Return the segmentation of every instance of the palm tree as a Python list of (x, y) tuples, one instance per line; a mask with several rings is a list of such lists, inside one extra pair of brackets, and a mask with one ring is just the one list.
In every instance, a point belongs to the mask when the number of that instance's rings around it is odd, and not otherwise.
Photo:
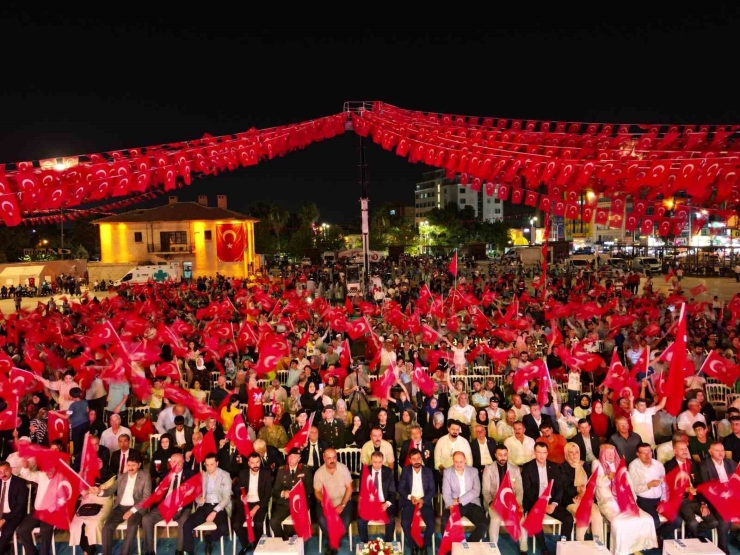
[(309, 227), (314, 223), (318, 221), (320, 214), (317, 205), (314, 203), (308, 203), (301, 206), (299, 214), (300, 219), (302, 224)]
[(275, 233), (277, 241), (277, 251), (281, 253), (280, 233), (286, 225), (290, 215), (287, 210), (280, 206), (273, 203), (270, 207), (267, 217), (268, 224), (271, 230)]

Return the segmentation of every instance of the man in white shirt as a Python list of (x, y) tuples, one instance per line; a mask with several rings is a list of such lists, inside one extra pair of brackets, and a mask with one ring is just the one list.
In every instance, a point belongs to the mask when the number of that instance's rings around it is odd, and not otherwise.
[(462, 429), (460, 423), (451, 419), (448, 423), (448, 434), (440, 438), (437, 442), (434, 455), (435, 459), (434, 467), (441, 471), (452, 466), (453, 460), (453, 454), (456, 452), (462, 452), (466, 458), (467, 465), (472, 467), (473, 462), (472, 453), (469, 443), (465, 438), (460, 435)]
[[(367, 481), (361, 481), (359, 490), (361, 501), (366, 495), (365, 490), (370, 486), (369, 482), (373, 484), (377, 492), (377, 500), (383, 503), (383, 507), (388, 514), (389, 522), (385, 526), (384, 541), (388, 542), (392, 541), (395, 528), (396, 500), (396, 488), (393, 469), (383, 465), (384, 461), (383, 454), (379, 452), (373, 452), (371, 458), (371, 464), (368, 469)], [(368, 521), (358, 516), (358, 532), (362, 542), (368, 542)]]
[(147, 509), (142, 509), (141, 503), (151, 495), (151, 478), (148, 473), (141, 470), (142, 458), (139, 452), (131, 450), (127, 463), (127, 473), (120, 475), (115, 485), (103, 491), (99, 487), (90, 488), (90, 492), (95, 493), (102, 497), (116, 496), (111, 513), (107, 517), (102, 534), (102, 543), (103, 555), (112, 555), (112, 543), (118, 526), (125, 521), (127, 528), (121, 555), (129, 555), (137, 537), (139, 527), (142, 523), (143, 516), (147, 513)]
[(272, 491), (272, 475), (269, 469), (262, 467), (260, 454), (255, 452), (248, 456), (248, 469), (241, 470), (239, 474), (238, 483), (240, 494), (240, 502), (234, 504), (233, 522), (236, 523), (234, 530), (241, 543), (242, 548), (238, 555), (245, 555), (247, 551), (254, 549), (254, 545), (249, 542), (247, 528), (242, 525), (245, 521), (244, 505), (246, 504), (251, 516), (256, 545), (262, 535), (265, 520)]
[(695, 432), (693, 428), (693, 424), (698, 421), (702, 422), (706, 424), (705, 416), (700, 412), (701, 408), (700, 402), (696, 399), (692, 399), (688, 401), (688, 410), (685, 411), (679, 414), (677, 421), (677, 427), (688, 435), (691, 436), (696, 436)]
[(517, 421), (513, 425), (514, 435), (505, 440), (504, 444), (507, 448), (509, 453), (509, 460), (514, 464), (520, 467), (534, 458), (534, 452), (535, 440), (525, 434), (525, 428), (523, 422)]
[(119, 448), (119, 436), (125, 434), (131, 437), (131, 432), (128, 428), (121, 426), (121, 417), (117, 414), (111, 414), (108, 419), (108, 423), (110, 427), (103, 432), (100, 437), (100, 444), (107, 448), (111, 453), (115, 451)]
[(659, 404), (648, 408), (646, 400), (642, 398), (635, 399), (634, 408), (631, 414), (631, 420), (633, 431), (641, 437), (642, 441), (653, 447), (656, 445), (653, 428), (653, 416), (664, 407), (668, 397), (664, 397)]
[(163, 434), (175, 426), (175, 416), (184, 416), (186, 426), (192, 426), (192, 418), (187, 408), (182, 405), (175, 405), (163, 409), (159, 414), (155, 426), (158, 434)]
[(667, 522), (662, 528), (657, 510), (659, 502), (666, 499), (665, 468), (653, 456), (652, 447), (646, 442), (641, 442), (637, 448), (637, 458), (631, 462), (628, 468), (638, 507), (646, 512), (653, 518), (656, 531), (661, 538), (671, 538), (676, 527), (673, 522)]
[(448, 411), (448, 420), (455, 420), (463, 425), (462, 432), (465, 437), (470, 437), (470, 432), (469, 428), (472, 422), (475, 420), (476, 410), (473, 406), (468, 404), (468, 397), (467, 393), (460, 393), (457, 398), (457, 404), (453, 405)]
[(441, 527), (443, 531), (450, 516), (450, 506), (458, 505), (461, 517), (467, 517), (473, 524), (475, 528), (468, 538), (470, 542), (480, 541), (487, 531), (487, 520), (485, 512), (480, 504), (480, 496), (481, 490), (479, 474), (474, 468), (466, 465), (466, 457), (464, 453), (458, 451), (453, 454), (453, 466), (443, 471), (442, 495), (445, 506), (445, 510), (442, 516)]
[(522, 397), (518, 394), (513, 394), (512, 397), (512, 405), (509, 410), (513, 410), (516, 416), (516, 420), (521, 421), (525, 415), (530, 414), (530, 408), (522, 403)]

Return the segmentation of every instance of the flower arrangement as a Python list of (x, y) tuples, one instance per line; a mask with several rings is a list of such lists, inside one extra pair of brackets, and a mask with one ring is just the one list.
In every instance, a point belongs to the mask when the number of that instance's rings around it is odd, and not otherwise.
[(374, 539), (363, 545), (359, 552), (362, 555), (403, 555), (400, 549), (400, 544), (397, 542), (386, 542), (381, 539)]

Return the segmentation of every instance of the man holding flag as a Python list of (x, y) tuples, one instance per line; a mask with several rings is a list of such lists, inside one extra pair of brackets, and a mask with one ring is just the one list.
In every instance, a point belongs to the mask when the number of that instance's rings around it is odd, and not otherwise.
[[(329, 447), (323, 452), (324, 464), (315, 472), (313, 485), (316, 499), (339, 515), (340, 521), (344, 526), (344, 530), (349, 530), (350, 522), (353, 512), (353, 505), (351, 498), (353, 491), (353, 481), (348, 468), (343, 464), (337, 461), (336, 449)], [(329, 537), (331, 546), (336, 532), (334, 528), (328, 529), (327, 523), (326, 507), (323, 511), (319, 511), (319, 525)], [(327, 550), (328, 555), (335, 555), (338, 551), (338, 542)], [(325, 493), (328, 497), (325, 503), (324, 497)]]
[[(234, 505), (232, 527), (243, 546), (238, 555), (245, 555), (247, 551), (253, 550), (255, 545), (260, 540), (272, 490), (272, 475), (270, 470), (262, 467), (260, 455), (256, 452), (249, 455), (248, 460), (248, 468), (240, 471), (237, 483), (234, 487), (234, 494), (239, 501)], [(250, 518), (246, 518), (248, 510)]]
[[(436, 485), (433, 470), (424, 465), (421, 451), (413, 447), (408, 454), (410, 465), (403, 467), (399, 481), (399, 509), (401, 513), (401, 525), (406, 538), (413, 538), (409, 542), (411, 546), (411, 555), (427, 555), (428, 549), (432, 544), (432, 538), (435, 526), (435, 518), (432, 501), (436, 491)], [(425, 525), (425, 533), (421, 536), (421, 520)]]
[(291, 491), (299, 481), (303, 481), (304, 488), (307, 495), (313, 492), (313, 473), (310, 467), (301, 463), (301, 448), (293, 447), (287, 453), (287, 464), (279, 468), (277, 474), (272, 491), (272, 505), (270, 525), (275, 537), (281, 537), (286, 540), (289, 535), (283, 528), (282, 523), (290, 514), (289, 499)]
[[(184, 456), (180, 453), (173, 453), (170, 458), (170, 479), (165, 498), (170, 497), (189, 478), (196, 473), (184, 468)], [(144, 538), (145, 550), (147, 554), (151, 554), (155, 552), (154, 545), (156, 541), (155, 530), (155, 525), (164, 519), (157, 504), (157, 505), (150, 508), (147, 514), (143, 517), (142, 522), (144, 533)], [(190, 515), (189, 511), (180, 506), (173, 519), (178, 525), (178, 529), (182, 530), (185, 522)], [(176, 555), (182, 555), (183, 549), (183, 534), (177, 534)]]
[(360, 483), (360, 502), (358, 522), (358, 531), (362, 542), (368, 542), (368, 521), (385, 521), (384, 541), (391, 542), (393, 538), (395, 528), (396, 488), (393, 470), (383, 464), (384, 457), (382, 452), (373, 452), (371, 456), (371, 467), (364, 467), (363, 477)]

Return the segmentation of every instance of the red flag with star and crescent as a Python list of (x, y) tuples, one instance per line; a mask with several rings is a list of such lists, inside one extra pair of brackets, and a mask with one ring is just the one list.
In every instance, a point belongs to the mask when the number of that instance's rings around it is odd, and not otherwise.
[(244, 251), (246, 244), (243, 224), (235, 223), (216, 224), (216, 234), (217, 256), (221, 262), (238, 262), (243, 260)]
[(512, 538), (517, 542), (521, 535), (521, 530), (520, 525), (522, 517), (522, 510), (517, 501), (513, 488), (509, 473), (507, 470), (501, 483), (495, 499), (492, 504), (495, 511), (501, 518), (504, 525)]
[(247, 457), (254, 451), (253, 445), (248, 435), (247, 427), (242, 414), (237, 414), (233, 422), (226, 435), (226, 439), (234, 443), (238, 451), (242, 456)]
[(305, 541), (312, 537), (312, 528), (308, 514), (309, 513), (305, 488), (302, 480), (298, 480), (296, 484), (289, 492), (289, 503), (290, 513), (295, 533)]
[(444, 555), (452, 550), (452, 543), (461, 542), (465, 540), (465, 535), (460, 513), (459, 505), (453, 505), (449, 507), (450, 514), (440, 543), (439, 552), (438, 550), (439, 555)]

